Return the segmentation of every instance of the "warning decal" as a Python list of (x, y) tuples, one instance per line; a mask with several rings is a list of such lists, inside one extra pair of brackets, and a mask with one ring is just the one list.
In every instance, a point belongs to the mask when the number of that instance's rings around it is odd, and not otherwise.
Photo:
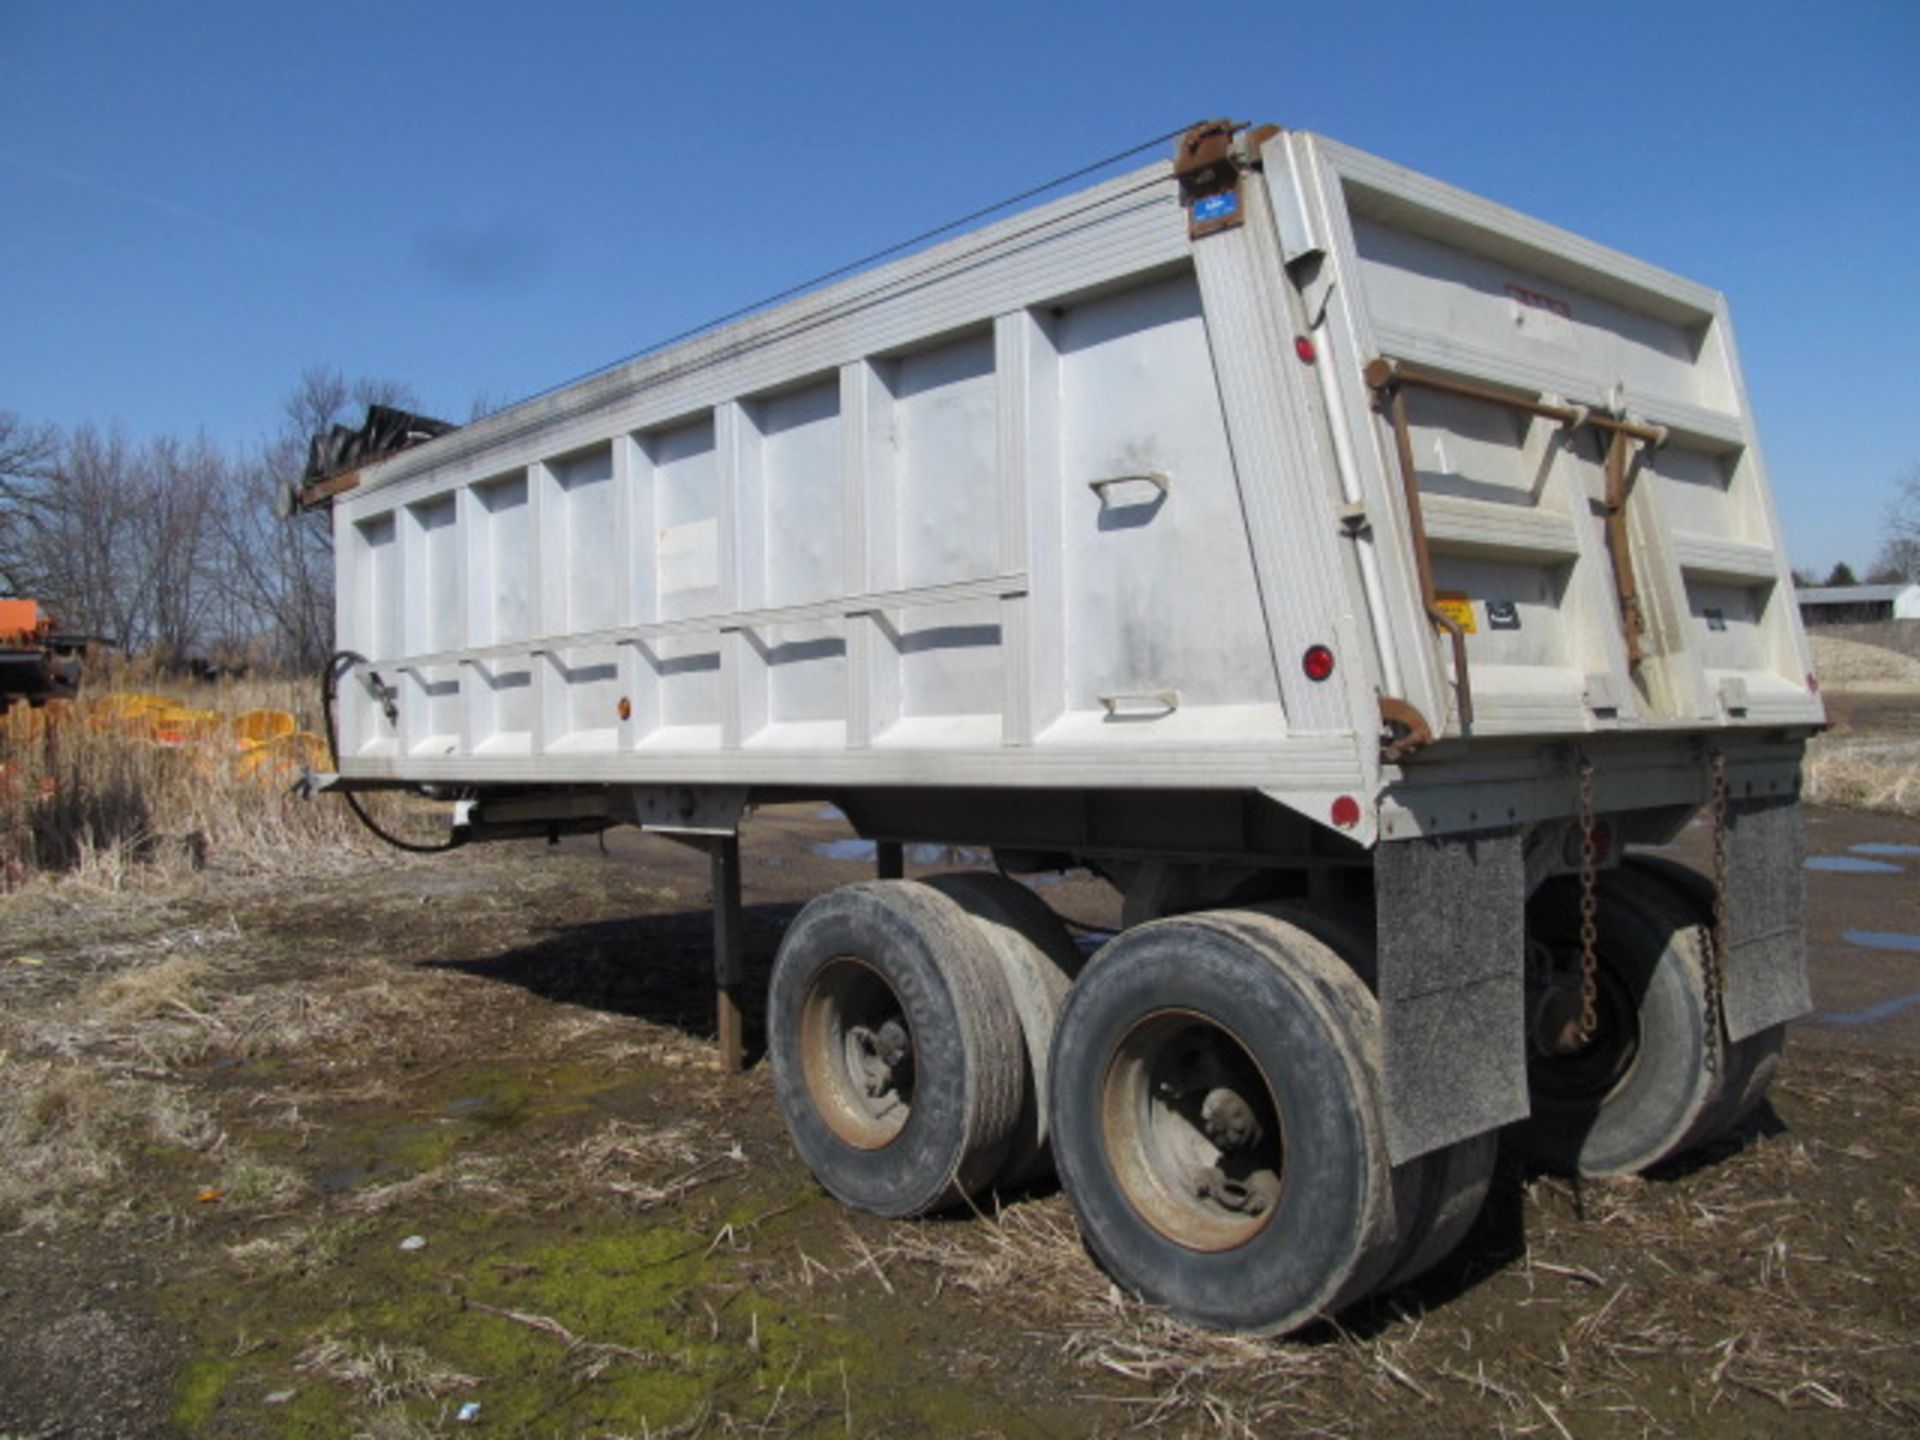
[(1464, 634), (1478, 633), (1473, 602), (1462, 592), (1446, 591), (1436, 594), (1435, 606), (1456, 624)]

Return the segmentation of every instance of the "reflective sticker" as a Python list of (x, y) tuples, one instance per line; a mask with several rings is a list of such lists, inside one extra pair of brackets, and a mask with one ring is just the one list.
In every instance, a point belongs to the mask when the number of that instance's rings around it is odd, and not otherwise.
[(1488, 628), (1495, 631), (1502, 630), (1517, 630), (1521, 628), (1521, 619), (1516, 603), (1508, 599), (1487, 599), (1485, 603)]
[(1198, 199), (1192, 204), (1192, 218), (1195, 223), (1209, 223), (1235, 214), (1238, 209), (1238, 196), (1236, 191), (1228, 191)]
[(1473, 603), (1463, 592), (1447, 591), (1436, 594), (1436, 607), (1454, 621), (1465, 634), (1478, 633)]

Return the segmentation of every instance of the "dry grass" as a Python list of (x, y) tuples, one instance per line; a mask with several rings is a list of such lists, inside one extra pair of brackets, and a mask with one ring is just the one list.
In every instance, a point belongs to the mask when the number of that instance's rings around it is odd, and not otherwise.
[(1810, 746), (1805, 766), (1805, 797), (1814, 804), (1906, 815), (1920, 815), (1920, 740), (1842, 733), (1817, 736)]
[[(384, 976), (321, 988), (296, 982), (262, 983), (248, 972), (246, 943), (237, 925), (169, 930), (142, 941), (91, 948), (61, 965), (9, 962), (7, 1005), (0, 1009), (0, 1194), (0, 1230), (49, 1230), (106, 1219), (144, 1197), (134, 1158), (158, 1149), (193, 1176), (179, 1197), (201, 1190), (225, 1206), (275, 1211), (305, 1192), (306, 1182), (297, 1170), (261, 1159), (234, 1142), (185, 1081), (193, 1066), (271, 1056), (379, 1053), (372, 1042), (418, 1023), (431, 1011), (433, 980), (403, 989)], [(337, 1067), (351, 1075), (358, 1062)]]
[[(292, 791), (307, 767), (325, 768), (325, 749), (311, 688), (288, 681), (245, 681), (188, 690), (107, 690), (72, 706), (55, 704), (34, 712), (18, 705), (0, 721), (0, 892), (55, 876), (105, 892), (175, 880), (183, 874), (214, 866), (227, 873), (283, 873), (366, 853), (374, 843), (336, 800), (306, 801)], [(263, 741), (249, 737), (269, 732), (241, 718), (264, 714), (292, 727), (292, 733)], [(400, 816), (405, 808), (382, 798), (383, 812)]]
[(267, 1171), (235, 1152), (217, 1121), (177, 1090), (110, 1073), (84, 1061), (57, 1059), (18, 1060), (9, 1055), (0, 1094), (0, 1152), (7, 1160), (0, 1168), (0, 1232), (58, 1230), (80, 1221), (110, 1224), (122, 1217), (132, 1200), (115, 1192), (129, 1176), (131, 1158), (144, 1147), (159, 1146), (203, 1156), (243, 1189), (245, 1204), (288, 1195), (293, 1177), (282, 1172), (269, 1180)]
[(308, 1281), (333, 1266), (348, 1246), (364, 1237), (370, 1228), (365, 1220), (353, 1219), (294, 1226), (226, 1247), (226, 1254), (241, 1275), (250, 1281)]
[[(1506, 1315), (1491, 1334), (1483, 1316), (1424, 1285), (1386, 1297), (1289, 1343), (1192, 1330), (1120, 1293), (1086, 1258), (1062, 1198), (1022, 1202), (978, 1223), (876, 1227), (849, 1220), (839, 1256), (796, 1249), (778, 1284), (795, 1291), (853, 1287), (971, 1307), (984, 1323), (1018, 1325), (1032, 1345), (1053, 1347), (1087, 1376), (1083, 1399), (1112, 1407), (1120, 1430), (1215, 1435), (1362, 1434), (1372, 1427), (1351, 1412), (1359, 1393), (1435, 1434), (1456, 1431), (1470, 1413), (1480, 1434), (1686, 1433), (1739, 1397), (1755, 1397), (1785, 1427), (1805, 1411), (1843, 1412), (1859, 1427), (1896, 1430), (1920, 1423), (1915, 1344), (1868, 1322), (1854, 1296), (1883, 1292), (1893, 1277), (1915, 1274), (1920, 1198), (1910, 1188), (1893, 1215), (1860, 1213), (1842, 1245), (1817, 1189), (1822, 1170), (1838, 1165), (1873, 1167), (1890, 1158), (1872, 1149), (1781, 1137), (1677, 1179), (1572, 1183), (1505, 1172), (1502, 1180), (1520, 1231), (1511, 1260), (1477, 1262), (1501, 1221), (1485, 1216), (1475, 1241), (1439, 1274), (1452, 1269)], [(1820, 1104), (1845, 1105), (1869, 1072), (1797, 1080)]]
[(478, 1386), (478, 1379), (435, 1363), (426, 1351), (417, 1347), (321, 1336), (314, 1341), (294, 1360), (294, 1370), (353, 1390), (363, 1402), (382, 1408), (412, 1397), (439, 1398)]
[(1884, 645), (1813, 631), (1809, 637), (1817, 672), (1824, 688), (1863, 691), (1869, 693), (1909, 692), (1920, 693), (1920, 660)]

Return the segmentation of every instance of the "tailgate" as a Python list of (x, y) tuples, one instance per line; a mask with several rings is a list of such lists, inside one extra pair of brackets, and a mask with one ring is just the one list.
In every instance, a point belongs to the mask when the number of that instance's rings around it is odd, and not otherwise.
[(1365, 500), (1355, 531), (1378, 550), (1385, 584), (1375, 632), (1393, 637), (1408, 698), (1448, 733), (1499, 734), (1821, 722), (1786, 558), (1747, 409), (1724, 302), (1716, 293), (1471, 195), (1314, 136), (1282, 135), (1265, 152), (1271, 192), (1290, 272), (1305, 294), (1338, 454)]

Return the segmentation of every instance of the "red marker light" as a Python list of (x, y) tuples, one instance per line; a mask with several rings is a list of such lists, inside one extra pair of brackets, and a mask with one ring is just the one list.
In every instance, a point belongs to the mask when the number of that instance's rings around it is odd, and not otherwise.
[(1303, 671), (1310, 680), (1317, 682), (1323, 682), (1330, 678), (1335, 668), (1335, 657), (1330, 648), (1324, 645), (1316, 644), (1308, 648), (1304, 653), (1302, 661)]
[(1295, 353), (1299, 360), (1307, 364), (1314, 364), (1317, 359), (1317, 349), (1311, 338), (1304, 335), (1295, 337), (1294, 345)]
[(1343, 795), (1333, 801), (1330, 812), (1333, 823), (1342, 829), (1353, 829), (1359, 824), (1361, 817), (1361, 809), (1355, 797)]

